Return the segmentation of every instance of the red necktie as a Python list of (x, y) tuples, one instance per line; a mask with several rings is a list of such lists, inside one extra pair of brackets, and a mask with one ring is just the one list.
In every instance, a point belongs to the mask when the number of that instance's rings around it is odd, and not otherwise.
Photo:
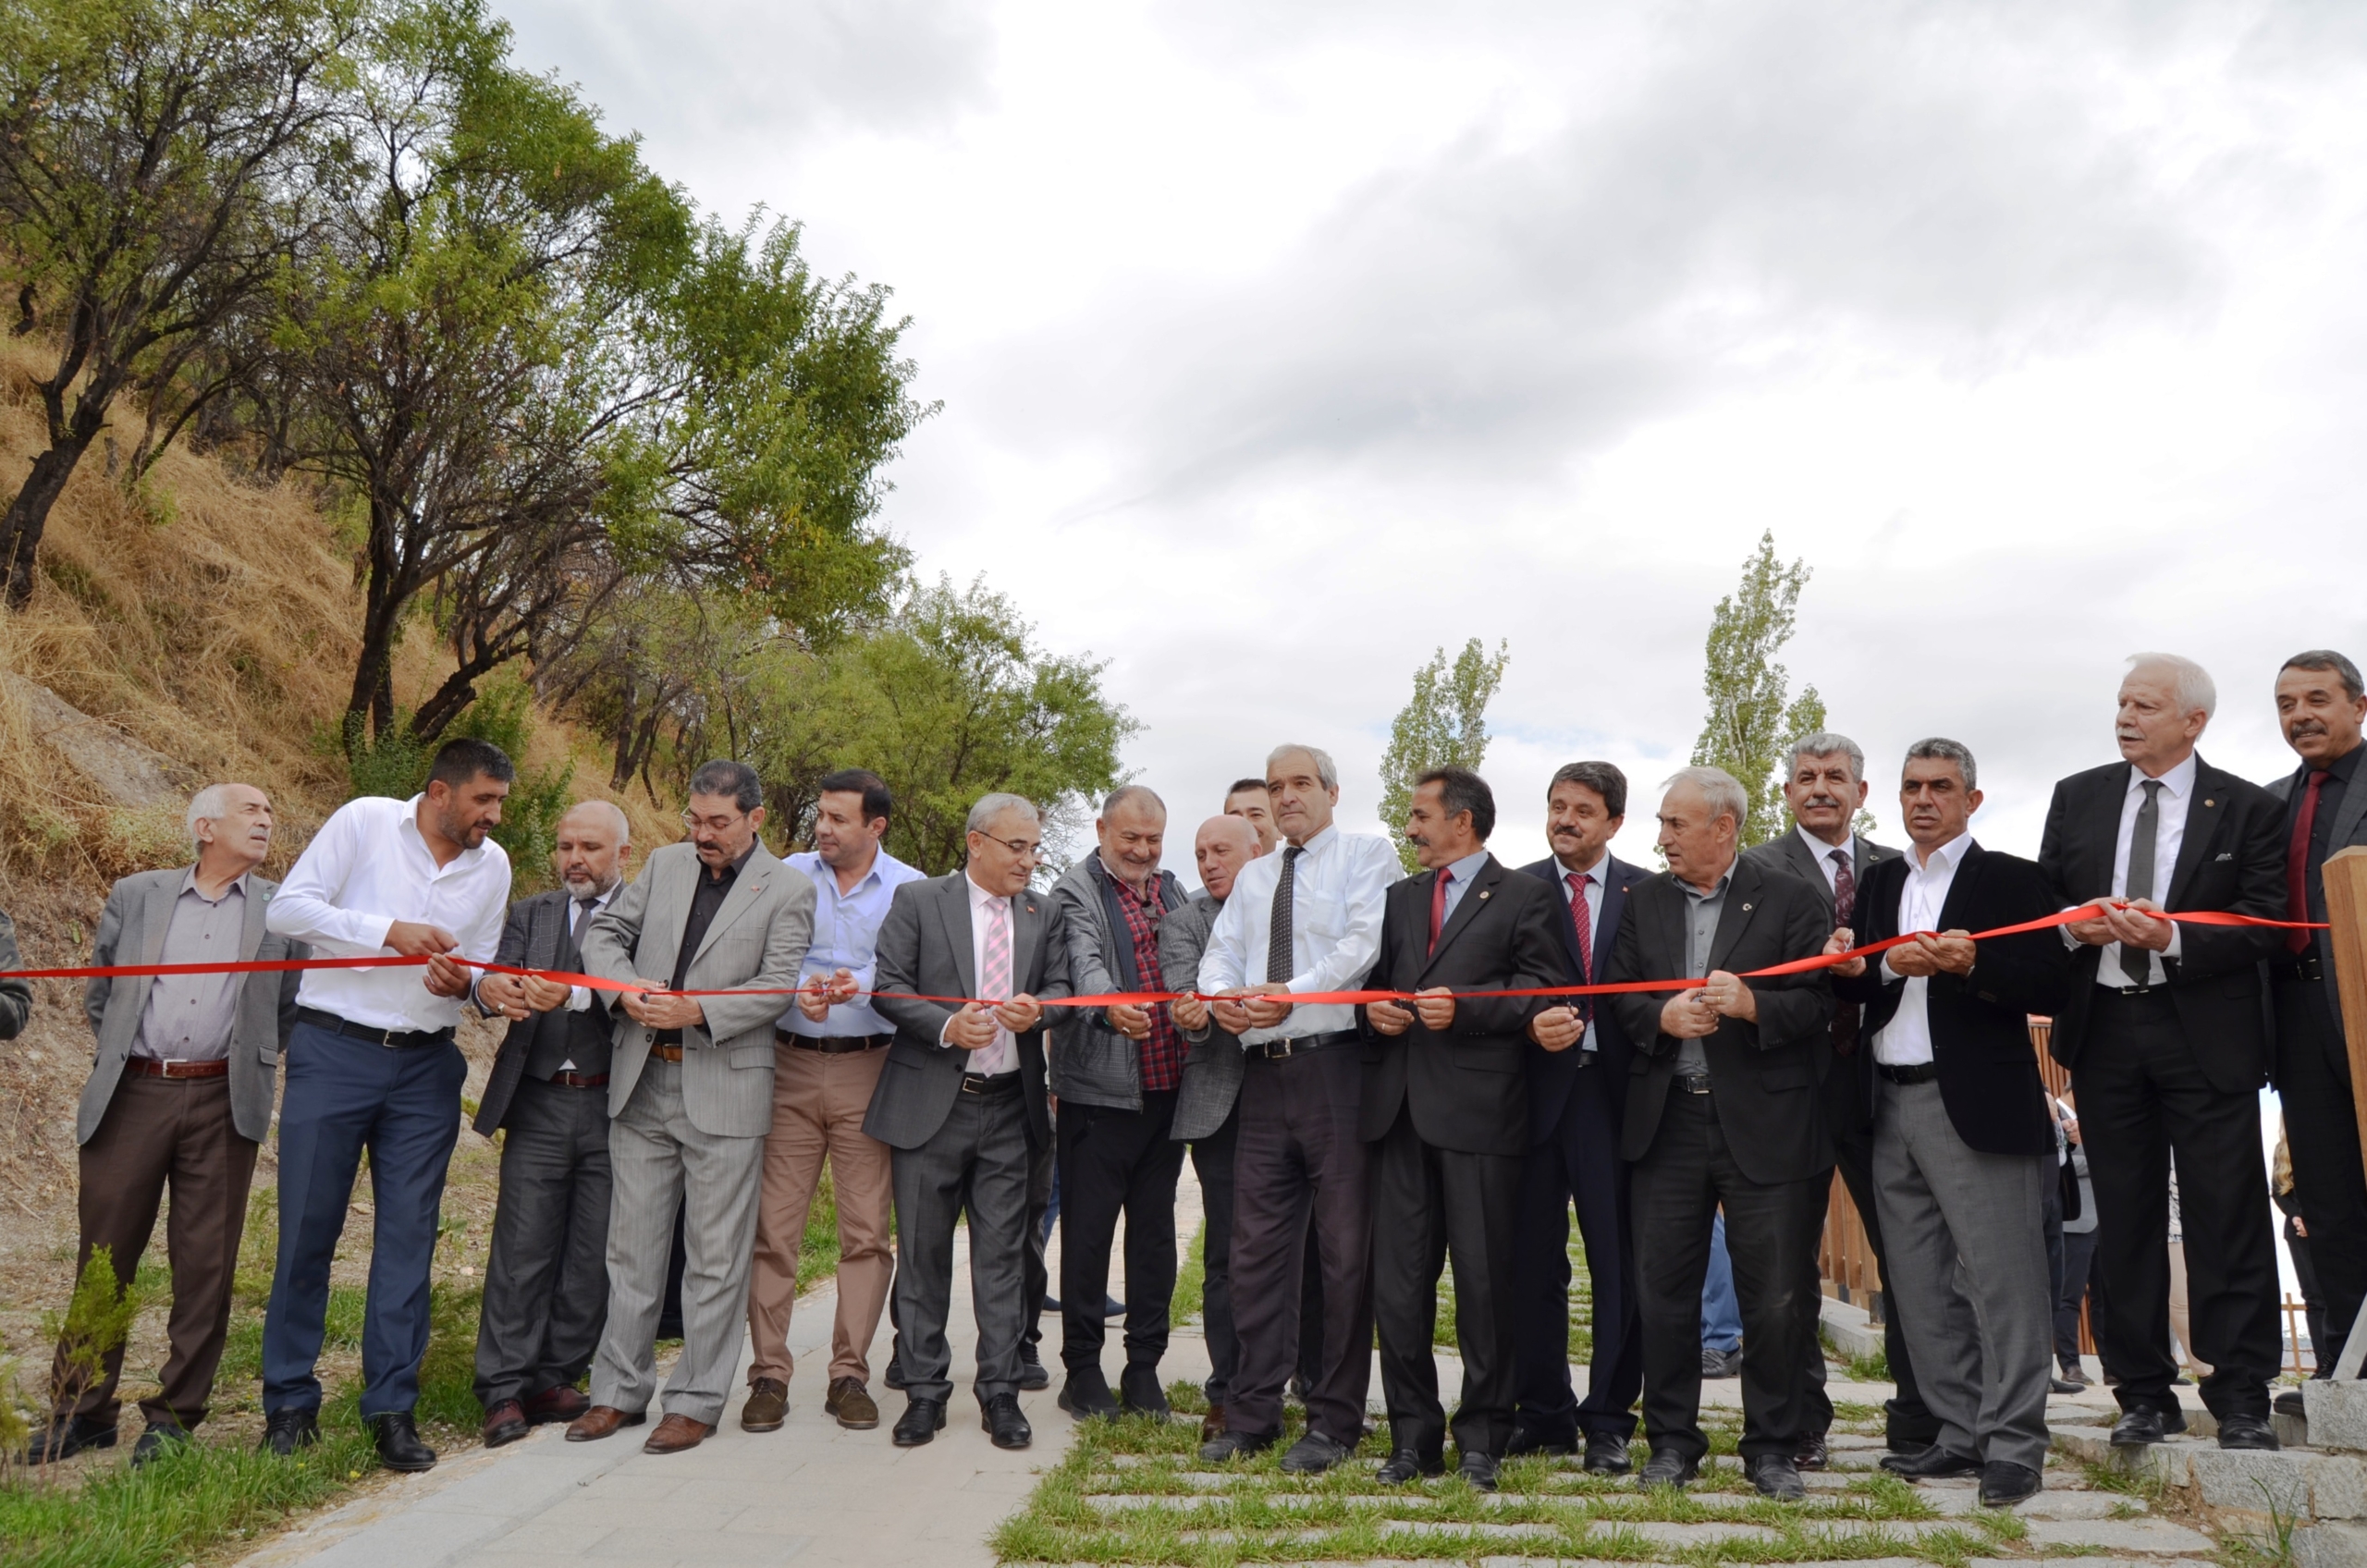
[[(1570, 889), (1569, 911), (1574, 926), (1579, 961), (1579, 979), (1581, 984), (1591, 984), (1591, 948), (1593, 917), (1587, 896), (1587, 885), (1590, 877), (1582, 874), (1567, 873), (1564, 879)], [(1590, 1020), (1591, 998), (1576, 998), (1581, 1020)]]
[[(2321, 767), (2311, 772), (2304, 799), (2297, 817), (2288, 847), (2287, 879), (2288, 904), (2287, 918), (2298, 923), (2311, 920), (2308, 892), (2308, 859), (2320, 791), (2330, 772)], [(2313, 933), (2297, 928), (2287, 933), (2286, 941), (2289, 950), (2298, 955), (2308, 951)]]
[[(1857, 887), (1851, 853), (1836, 848), (1827, 855), (1834, 866), (1834, 929), (1849, 925), (1854, 918)], [(1831, 1034), (1835, 1053), (1845, 1058), (1854, 1055), (1858, 1043), (1861, 1018), (1858, 1005), (1843, 1001), (1836, 1005)]]
[(1447, 887), (1453, 877), (1450, 869), (1441, 868), (1436, 875), (1430, 910), (1429, 932), (1429, 951), (1435, 950), (1445, 916)]

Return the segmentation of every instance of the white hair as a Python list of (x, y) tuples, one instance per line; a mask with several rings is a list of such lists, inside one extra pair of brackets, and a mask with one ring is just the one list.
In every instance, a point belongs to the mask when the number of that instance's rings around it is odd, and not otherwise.
[(1338, 788), (1338, 777), (1336, 766), (1329, 753), (1318, 747), (1304, 743), (1293, 742), (1281, 745), (1270, 752), (1267, 764), (1269, 774), (1284, 758), (1294, 753), (1304, 754), (1313, 762), (1319, 783), (1328, 790)]
[(630, 843), (630, 821), (626, 813), (613, 802), (595, 799), (578, 801), (566, 815), (572, 815), (575, 812), (589, 809), (608, 814), (617, 844), (622, 846)]
[(1730, 816), (1738, 832), (1747, 819), (1748, 809), (1748, 795), (1740, 782), (1723, 769), (1708, 766), (1694, 766), (1677, 770), (1662, 786), (1664, 796), (1681, 784), (1689, 785), (1699, 791), (1711, 808), (1713, 815)]
[(2160, 652), (2142, 652), (2128, 655), (2128, 674), (2163, 670), (2172, 676), (2175, 698), (2180, 716), (2200, 710), (2208, 720), (2215, 712), (2216, 693), (2214, 680), (2200, 664), (2180, 655)]
[(227, 785), (215, 784), (202, 789), (191, 798), (186, 814), (185, 828), (193, 848), (201, 846), (196, 833), (200, 821), (222, 819), (227, 813)]
[(995, 821), (1007, 812), (1017, 811), (1024, 813), (1031, 821), (1041, 821), (1036, 804), (1026, 797), (1013, 793), (997, 791), (982, 796), (970, 810), (965, 826), (965, 832), (987, 832)]

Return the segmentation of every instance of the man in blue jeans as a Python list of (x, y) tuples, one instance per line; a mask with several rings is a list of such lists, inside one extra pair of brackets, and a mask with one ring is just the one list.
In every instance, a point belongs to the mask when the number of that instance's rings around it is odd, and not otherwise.
[(1741, 1375), (1742, 1322), (1725, 1237), (1723, 1211), (1715, 1219), (1702, 1299), (1702, 1376), (1706, 1378), (1728, 1378)]

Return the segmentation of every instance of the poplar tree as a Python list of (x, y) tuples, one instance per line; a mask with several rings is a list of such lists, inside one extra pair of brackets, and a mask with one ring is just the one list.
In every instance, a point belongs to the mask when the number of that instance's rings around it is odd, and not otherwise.
[(1798, 595), (1812, 573), (1804, 560), (1780, 563), (1769, 531), (1746, 564), (1736, 592), (1719, 600), (1707, 638), (1704, 685), (1708, 704), (1703, 728), (1693, 750), (1690, 763), (1722, 767), (1743, 784), (1749, 804), (1748, 820), (1740, 825), (1739, 845), (1746, 848), (1776, 836), (1786, 825), (1782, 764), (1791, 740), (1823, 729), (1827, 719), (1824, 703), (1812, 684), (1790, 696), (1788, 671), (1776, 656), (1794, 632)]
[(1453, 765), (1479, 770), (1487, 749), (1486, 708), (1500, 686), (1509, 658), (1507, 643), (1501, 643), (1493, 655), (1487, 654), (1479, 639), (1472, 638), (1450, 666), (1443, 646), (1414, 674), (1413, 696), (1394, 719), (1380, 770), (1383, 791), (1379, 815), (1409, 876), (1419, 868), (1412, 845), (1404, 840), (1403, 834), (1416, 780), (1429, 771)]

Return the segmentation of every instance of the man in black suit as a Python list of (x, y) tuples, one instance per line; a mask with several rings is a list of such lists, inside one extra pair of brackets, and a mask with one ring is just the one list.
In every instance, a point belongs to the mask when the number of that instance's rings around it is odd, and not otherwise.
[(2120, 688), (2116, 732), (2123, 760), (2059, 781), (2046, 820), (2040, 863), (2063, 902), (2102, 901), (2100, 913), (2064, 927), (2077, 958), (2050, 1048), (2072, 1072), (2100, 1218), (2097, 1271), (2110, 1281), (2104, 1354), (2124, 1415), (2112, 1434), (2116, 1445), (2147, 1444), (2185, 1428), (2171, 1386), (2177, 1370), (2169, 1354), (2167, 1226), (2170, 1158), (2189, 1176), (2181, 1192), (2194, 1354), (2214, 1369), (2201, 1386), (2226, 1448), (2275, 1448), (2266, 1383), (2279, 1371), (2282, 1340), (2257, 1098), (2269, 1058), (2259, 966), (2286, 950), (2280, 931), (2182, 925), (2161, 917), (2164, 911), (2218, 911), (2280, 919), (2287, 909), (2283, 809), (2265, 790), (2203, 762), (2194, 748), (2215, 706), (2215, 689), (2201, 667), (2172, 655), (2136, 655)]
[(1405, 832), (1426, 871), (1390, 887), (1371, 987), (1416, 994), (1412, 1003), (1376, 1001), (1367, 1006), (1359, 1133), (1374, 1152), (1372, 1272), (1375, 1314), (1393, 1452), (1378, 1478), (1397, 1486), (1440, 1473), (1446, 1420), (1439, 1397), (1433, 1348), (1438, 1280), (1449, 1254), (1453, 1264), (1457, 1341), (1466, 1377), (1453, 1427), (1463, 1479), (1489, 1492), (1512, 1434), (1515, 1392), (1513, 1280), (1517, 1201), (1528, 1120), (1522, 1060), (1527, 1023), (1546, 1006), (1544, 998), (1461, 997), (1456, 991), (1523, 990), (1555, 984), (1561, 964), (1552, 895), (1539, 881), (1509, 872), (1484, 847), (1497, 815), (1490, 787), (1471, 770), (1452, 766), (1422, 776), (1412, 793)]
[[(1804, 880), (1820, 892), (1833, 926), (1851, 925), (1861, 885), (1872, 867), (1898, 857), (1897, 850), (1872, 842), (1855, 831), (1855, 820), (1870, 794), (1862, 749), (1847, 736), (1827, 731), (1803, 737), (1793, 744), (1784, 794), (1794, 827), (1743, 853)], [(1870, 1177), (1872, 1145), (1873, 1075), (1870, 1057), (1859, 1049), (1859, 1004), (1838, 998), (1829, 1032), (1816, 1043), (1819, 1096), (1834, 1145), (1837, 1169), (1863, 1223), (1883, 1292), (1885, 1357), (1898, 1392), (1885, 1403), (1887, 1446), (1909, 1453), (1931, 1444), (1939, 1426), (1917, 1390), (1909, 1347), (1883, 1272), (1884, 1243)], [(1826, 1363), (1818, 1332), (1823, 1297), (1813, 1248), (1802, 1304), (1808, 1319), (1804, 1428), (1796, 1464), (1803, 1470), (1825, 1468), (1833, 1407), (1825, 1392)], [(1832, 1194), (1829, 1183), (1816, 1199), (1819, 1231), (1823, 1227)]]
[[(1516, 1411), (1510, 1452), (1574, 1452), (1583, 1432), (1586, 1470), (1625, 1475), (1642, 1378), (1641, 1326), (1636, 1304), (1628, 1169), (1617, 1147), (1633, 1050), (1614, 1012), (1584, 997), (1546, 1010), (1531, 1023), (1532, 1046), (1525, 1051), (1530, 1113), (1515, 1262)], [(1552, 777), (1547, 804), (1551, 856), (1520, 869), (1553, 888), (1564, 963), (1555, 984), (1586, 985), (1607, 962), (1631, 888), (1650, 874), (1610, 854), (1608, 845), (1624, 822), (1628, 784), (1622, 771), (1607, 762), (1566, 764)], [(1574, 1204), (1586, 1251), (1592, 1310), (1592, 1354), (1587, 1398), (1576, 1400), (1568, 1363), (1569, 1219)]]
[(1917, 940), (1835, 970), (1835, 991), (1864, 1007), (1861, 1047), (1875, 1071), (1874, 1198), (1891, 1250), (1887, 1285), (1907, 1307), (1904, 1321), (1940, 1431), (1928, 1448), (1885, 1458), (1884, 1467), (1911, 1480), (1978, 1474), (1982, 1505), (2005, 1508), (2037, 1492), (2048, 1446), (2052, 1289), (2043, 1230), (2046, 1194), (2056, 1180), (2054, 1133), (2026, 1021), (2058, 1010), (2070, 954), (2052, 930), (1974, 943), (1968, 934), (2042, 918), (2055, 903), (2036, 864), (1982, 849), (1969, 835), (1969, 818), (1981, 802), (1974, 757), (1960, 742), (1933, 737), (1908, 747), (1899, 798), (1913, 852), (1875, 865), (1858, 891), (1858, 935), (1837, 928), (1828, 951), (1914, 932)]
[(1832, 1146), (1814, 1092), (1813, 1040), (1831, 1023), (1832, 990), (1821, 970), (1746, 981), (1736, 974), (1819, 955), (1831, 931), (1817, 893), (1801, 880), (1736, 858), (1735, 846), (1748, 803), (1741, 785), (1722, 769), (1694, 766), (1671, 778), (1659, 811), (1659, 842), (1671, 868), (1631, 889), (1604, 982), (1701, 980), (1695, 988), (1616, 994), (1604, 1000), (1639, 1052), (1631, 1068), (1622, 1152), (1635, 1162), (1633, 1203), (1644, 1349), (1644, 1422), (1651, 1452), (1638, 1485), (1685, 1486), (1709, 1446), (1699, 1426), (1700, 1300), (1713, 1217), (1722, 1205), (1745, 1331), (1743, 1458), (1748, 1475), (1765, 1496), (1796, 1500), (1806, 1494), (1794, 1462), (1802, 1419), (1804, 1250), (1814, 1246), (1815, 1199), (1833, 1165)]

